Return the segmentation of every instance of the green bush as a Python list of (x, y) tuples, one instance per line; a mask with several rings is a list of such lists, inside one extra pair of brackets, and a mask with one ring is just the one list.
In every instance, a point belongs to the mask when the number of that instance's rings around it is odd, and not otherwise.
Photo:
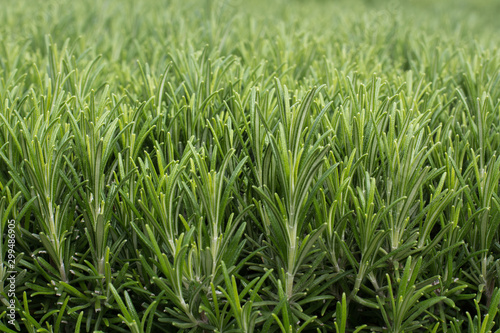
[[(57, 1), (22, 0), (2, 3), (0, 34), (0, 229), (0, 332), (390, 332), (500, 332), (500, 185), (500, 60), (496, 1), (487, 1), (266, 1)], [(11, 321), (10, 301), (14, 302), (15, 321)]]

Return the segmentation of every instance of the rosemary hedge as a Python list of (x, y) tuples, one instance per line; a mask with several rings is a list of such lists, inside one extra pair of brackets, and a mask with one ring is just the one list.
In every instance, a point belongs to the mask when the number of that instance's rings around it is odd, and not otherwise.
[(498, 3), (492, 0), (394, 1), (216, 0), (194, 1), (6, 0), (0, 3), (0, 332), (500, 332), (500, 69)]

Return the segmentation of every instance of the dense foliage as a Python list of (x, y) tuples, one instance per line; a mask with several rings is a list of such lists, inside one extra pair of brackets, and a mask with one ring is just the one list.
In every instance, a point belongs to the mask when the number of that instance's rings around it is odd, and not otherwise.
[[(0, 234), (0, 332), (369, 332), (499, 332), (500, 274), (500, 60), (497, 16), (500, 6), (493, 1), (405, 1), (388, 3), (376, 1), (190, 1), (32, 1), (1, 1), (0, 22)], [(12, 219), (15, 223), (16, 325), (8, 324), (9, 231)]]

